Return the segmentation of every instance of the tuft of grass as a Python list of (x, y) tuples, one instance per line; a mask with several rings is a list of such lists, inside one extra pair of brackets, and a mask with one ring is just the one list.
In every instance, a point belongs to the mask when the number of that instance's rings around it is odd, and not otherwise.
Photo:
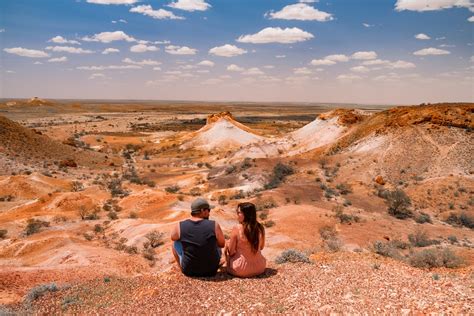
[(295, 263), (299, 262), (304, 263), (309, 263), (311, 262), (308, 256), (304, 253), (298, 250), (294, 249), (288, 249), (284, 251), (275, 259), (276, 264), (291, 263)]
[(146, 234), (145, 236), (148, 240), (149, 242), (149, 246), (152, 248), (156, 248), (164, 244), (163, 240), (164, 234), (164, 233), (154, 230)]
[(432, 219), (431, 219), (430, 215), (423, 212), (420, 212), (419, 214), (414, 217), (415, 222), (420, 223), (418, 224), (430, 223), (430, 224), (432, 223)]

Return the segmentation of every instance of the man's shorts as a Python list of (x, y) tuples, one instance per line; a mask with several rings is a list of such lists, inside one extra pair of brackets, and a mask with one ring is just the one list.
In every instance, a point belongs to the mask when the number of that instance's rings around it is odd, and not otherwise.
[[(174, 241), (173, 244), (173, 246), (179, 258), (179, 262), (181, 266), (182, 263), (182, 259), (184, 254), (183, 247), (181, 241)], [(217, 247), (217, 251), (219, 259), (221, 258), (222, 252), (221, 248)]]

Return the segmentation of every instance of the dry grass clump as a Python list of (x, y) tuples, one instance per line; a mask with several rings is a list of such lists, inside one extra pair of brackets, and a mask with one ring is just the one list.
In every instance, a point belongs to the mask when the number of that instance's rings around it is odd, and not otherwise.
[(331, 252), (338, 252), (336, 251), (342, 250), (341, 249), (343, 245), (341, 240), (337, 237), (337, 233), (334, 227), (330, 226), (322, 226), (319, 231), (320, 235), (323, 240), (324, 247)]
[(0, 239), (5, 239), (7, 235), (8, 231), (9, 230), (4, 229), (0, 229)]
[(51, 283), (49, 284), (45, 284), (37, 286), (31, 289), (28, 293), (25, 298), (26, 302), (30, 303), (34, 301), (49, 292), (54, 292), (58, 291), (58, 288), (55, 283)]
[(276, 264), (291, 263), (295, 263), (300, 262), (305, 263), (309, 263), (311, 262), (308, 256), (304, 253), (298, 250), (294, 249), (288, 249), (284, 251), (275, 259)]
[(412, 234), (408, 234), (408, 239), (413, 246), (416, 247), (426, 247), (432, 245), (441, 243), (437, 240), (435, 240), (429, 239), (427, 232), (423, 230), (419, 229), (418, 229)]

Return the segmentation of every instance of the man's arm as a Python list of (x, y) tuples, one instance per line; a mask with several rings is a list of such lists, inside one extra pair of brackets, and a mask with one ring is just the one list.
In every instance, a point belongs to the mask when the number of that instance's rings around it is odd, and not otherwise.
[(176, 241), (180, 239), (180, 226), (178, 222), (173, 228), (171, 232), (171, 239), (172, 241)]
[(216, 221), (215, 232), (217, 241), (217, 245), (221, 248), (223, 248), (225, 245), (225, 238), (222, 230), (220, 226)]

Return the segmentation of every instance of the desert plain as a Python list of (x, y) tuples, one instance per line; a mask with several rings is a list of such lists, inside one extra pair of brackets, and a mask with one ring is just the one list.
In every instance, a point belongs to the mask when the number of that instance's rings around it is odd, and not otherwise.
[[(87, 100), (2, 100), (0, 107), (0, 305), (0, 314), (29, 314), (230, 313), (346, 313), (425, 314), (429, 313), (472, 314), (474, 297), (474, 160), (474, 103), (463, 103), (386, 106), (315, 104), (156, 102)], [(173, 261), (169, 233), (173, 225), (189, 216), (191, 202), (198, 196), (208, 199), (213, 206), (210, 218), (219, 221), (227, 237), (237, 221), (235, 210), (238, 203), (249, 200), (257, 205), (259, 219), (266, 228), (266, 246), (263, 251), (268, 263), (267, 273), (251, 279), (231, 278), (222, 269), (215, 278), (187, 278), (181, 275)]]

